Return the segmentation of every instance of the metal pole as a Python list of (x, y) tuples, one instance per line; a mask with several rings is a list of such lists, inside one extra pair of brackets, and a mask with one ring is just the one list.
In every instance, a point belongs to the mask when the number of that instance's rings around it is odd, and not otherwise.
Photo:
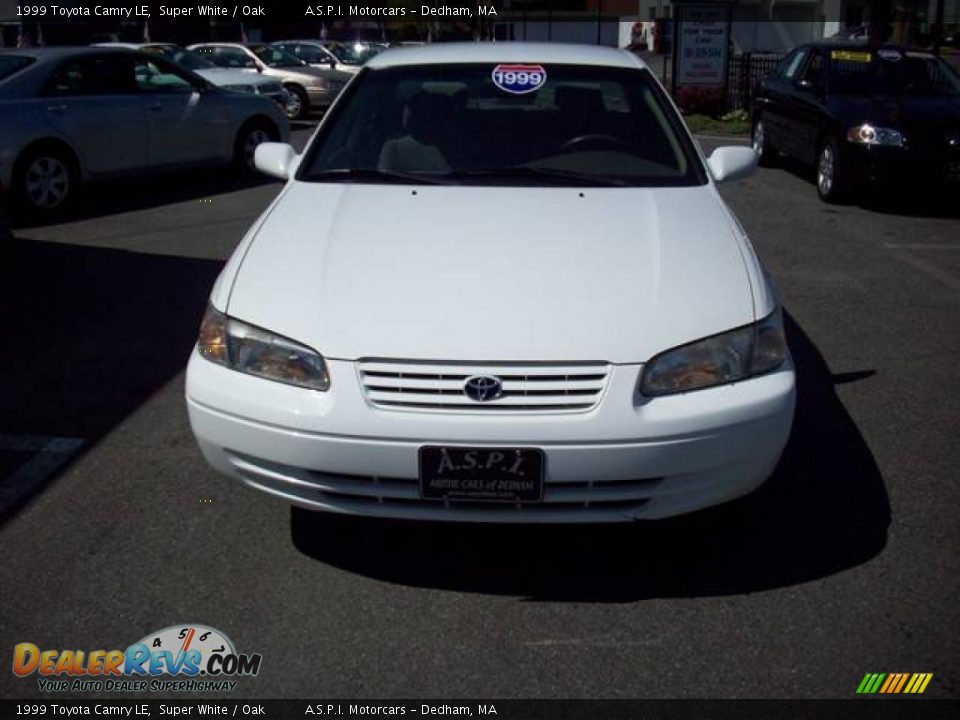
[(603, 0), (598, 0), (597, 9), (597, 17), (596, 40), (596, 44), (600, 46), (602, 35), (601, 30), (601, 26), (602, 10)]
[(943, 30), (944, 0), (937, 0), (932, 34), (933, 36), (933, 50), (934, 54), (939, 55), (942, 40)]

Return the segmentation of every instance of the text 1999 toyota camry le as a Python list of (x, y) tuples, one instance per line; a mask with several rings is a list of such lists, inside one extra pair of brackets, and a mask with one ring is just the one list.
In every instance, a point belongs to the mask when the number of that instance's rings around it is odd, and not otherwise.
[(288, 180), (281, 193), (243, 239), (213, 289), (186, 381), (190, 420), (203, 453), (215, 469), (306, 508), (386, 517), (501, 522), (588, 522), (659, 518), (709, 506), (753, 491), (772, 472), (788, 436), (794, 410), (794, 376), (775, 296), (742, 229), (719, 195), (714, 183), (752, 171), (756, 158), (749, 148), (719, 148), (705, 161), (661, 88), (638, 59), (628, 53), (597, 47), (521, 44), (456, 44), (390, 51), (371, 60), (330, 111), (302, 156), (285, 144), (261, 144), (255, 156), (259, 169)]

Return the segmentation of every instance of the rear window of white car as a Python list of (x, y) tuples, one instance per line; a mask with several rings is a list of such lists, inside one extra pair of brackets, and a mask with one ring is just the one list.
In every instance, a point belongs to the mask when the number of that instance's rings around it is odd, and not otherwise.
[(4, 80), (30, 65), (34, 62), (34, 58), (25, 56), (11, 55), (0, 55), (0, 81)]
[(450, 65), (426, 65), (365, 69), (336, 106), (307, 153), (298, 176), (302, 181), (350, 180), (351, 176), (365, 182), (391, 181), (390, 175), (466, 184), (511, 185), (549, 185), (584, 180), (591, 184), (639, 186), (685, 186), (705, 183), (702, 166), (677, 114), (647, 70), (577, 65), (471, 63)]

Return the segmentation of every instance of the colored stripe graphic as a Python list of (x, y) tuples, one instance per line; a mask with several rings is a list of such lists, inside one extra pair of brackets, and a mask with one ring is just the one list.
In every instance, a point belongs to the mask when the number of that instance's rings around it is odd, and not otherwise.
[(909, 673), (902, 673), (900, 679), (895, 688), (892, 689), (892, 692), (896, 693), (900, 693), (909, 676)]
[(885, 694), (890, 691), (891, 685), (895, 685), (899, 681), (900, 675), (896, 673), (893, 673), (888, 676), (886, 680), (881, 687), (879, 691), (881, 694)]
[(914, 674), (904, 691), (905, 693), (916, 694), (920, 694), (924, 692), (932, 677), (932, 673), (918, 673)]
[(857, 694), (920, 694), (924, 693), (932, 678), (932, 673), (866, 673), (863, 677), (856, 690)]

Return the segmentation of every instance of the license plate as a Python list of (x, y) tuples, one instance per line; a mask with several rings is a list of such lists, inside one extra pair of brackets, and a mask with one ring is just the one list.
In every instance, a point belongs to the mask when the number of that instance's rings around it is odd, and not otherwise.
[(960, 182), (960, 161), (947, 161), (945, 168), (946, 179), (951, 182)]
[(419, 473), (421, 497), (425, 499), (469, 500), (495, 502), (540, 502), (543, 494), (544, 456), (542, 450), (526, 448), (489, 448), (424, 446), (419, 449)]

